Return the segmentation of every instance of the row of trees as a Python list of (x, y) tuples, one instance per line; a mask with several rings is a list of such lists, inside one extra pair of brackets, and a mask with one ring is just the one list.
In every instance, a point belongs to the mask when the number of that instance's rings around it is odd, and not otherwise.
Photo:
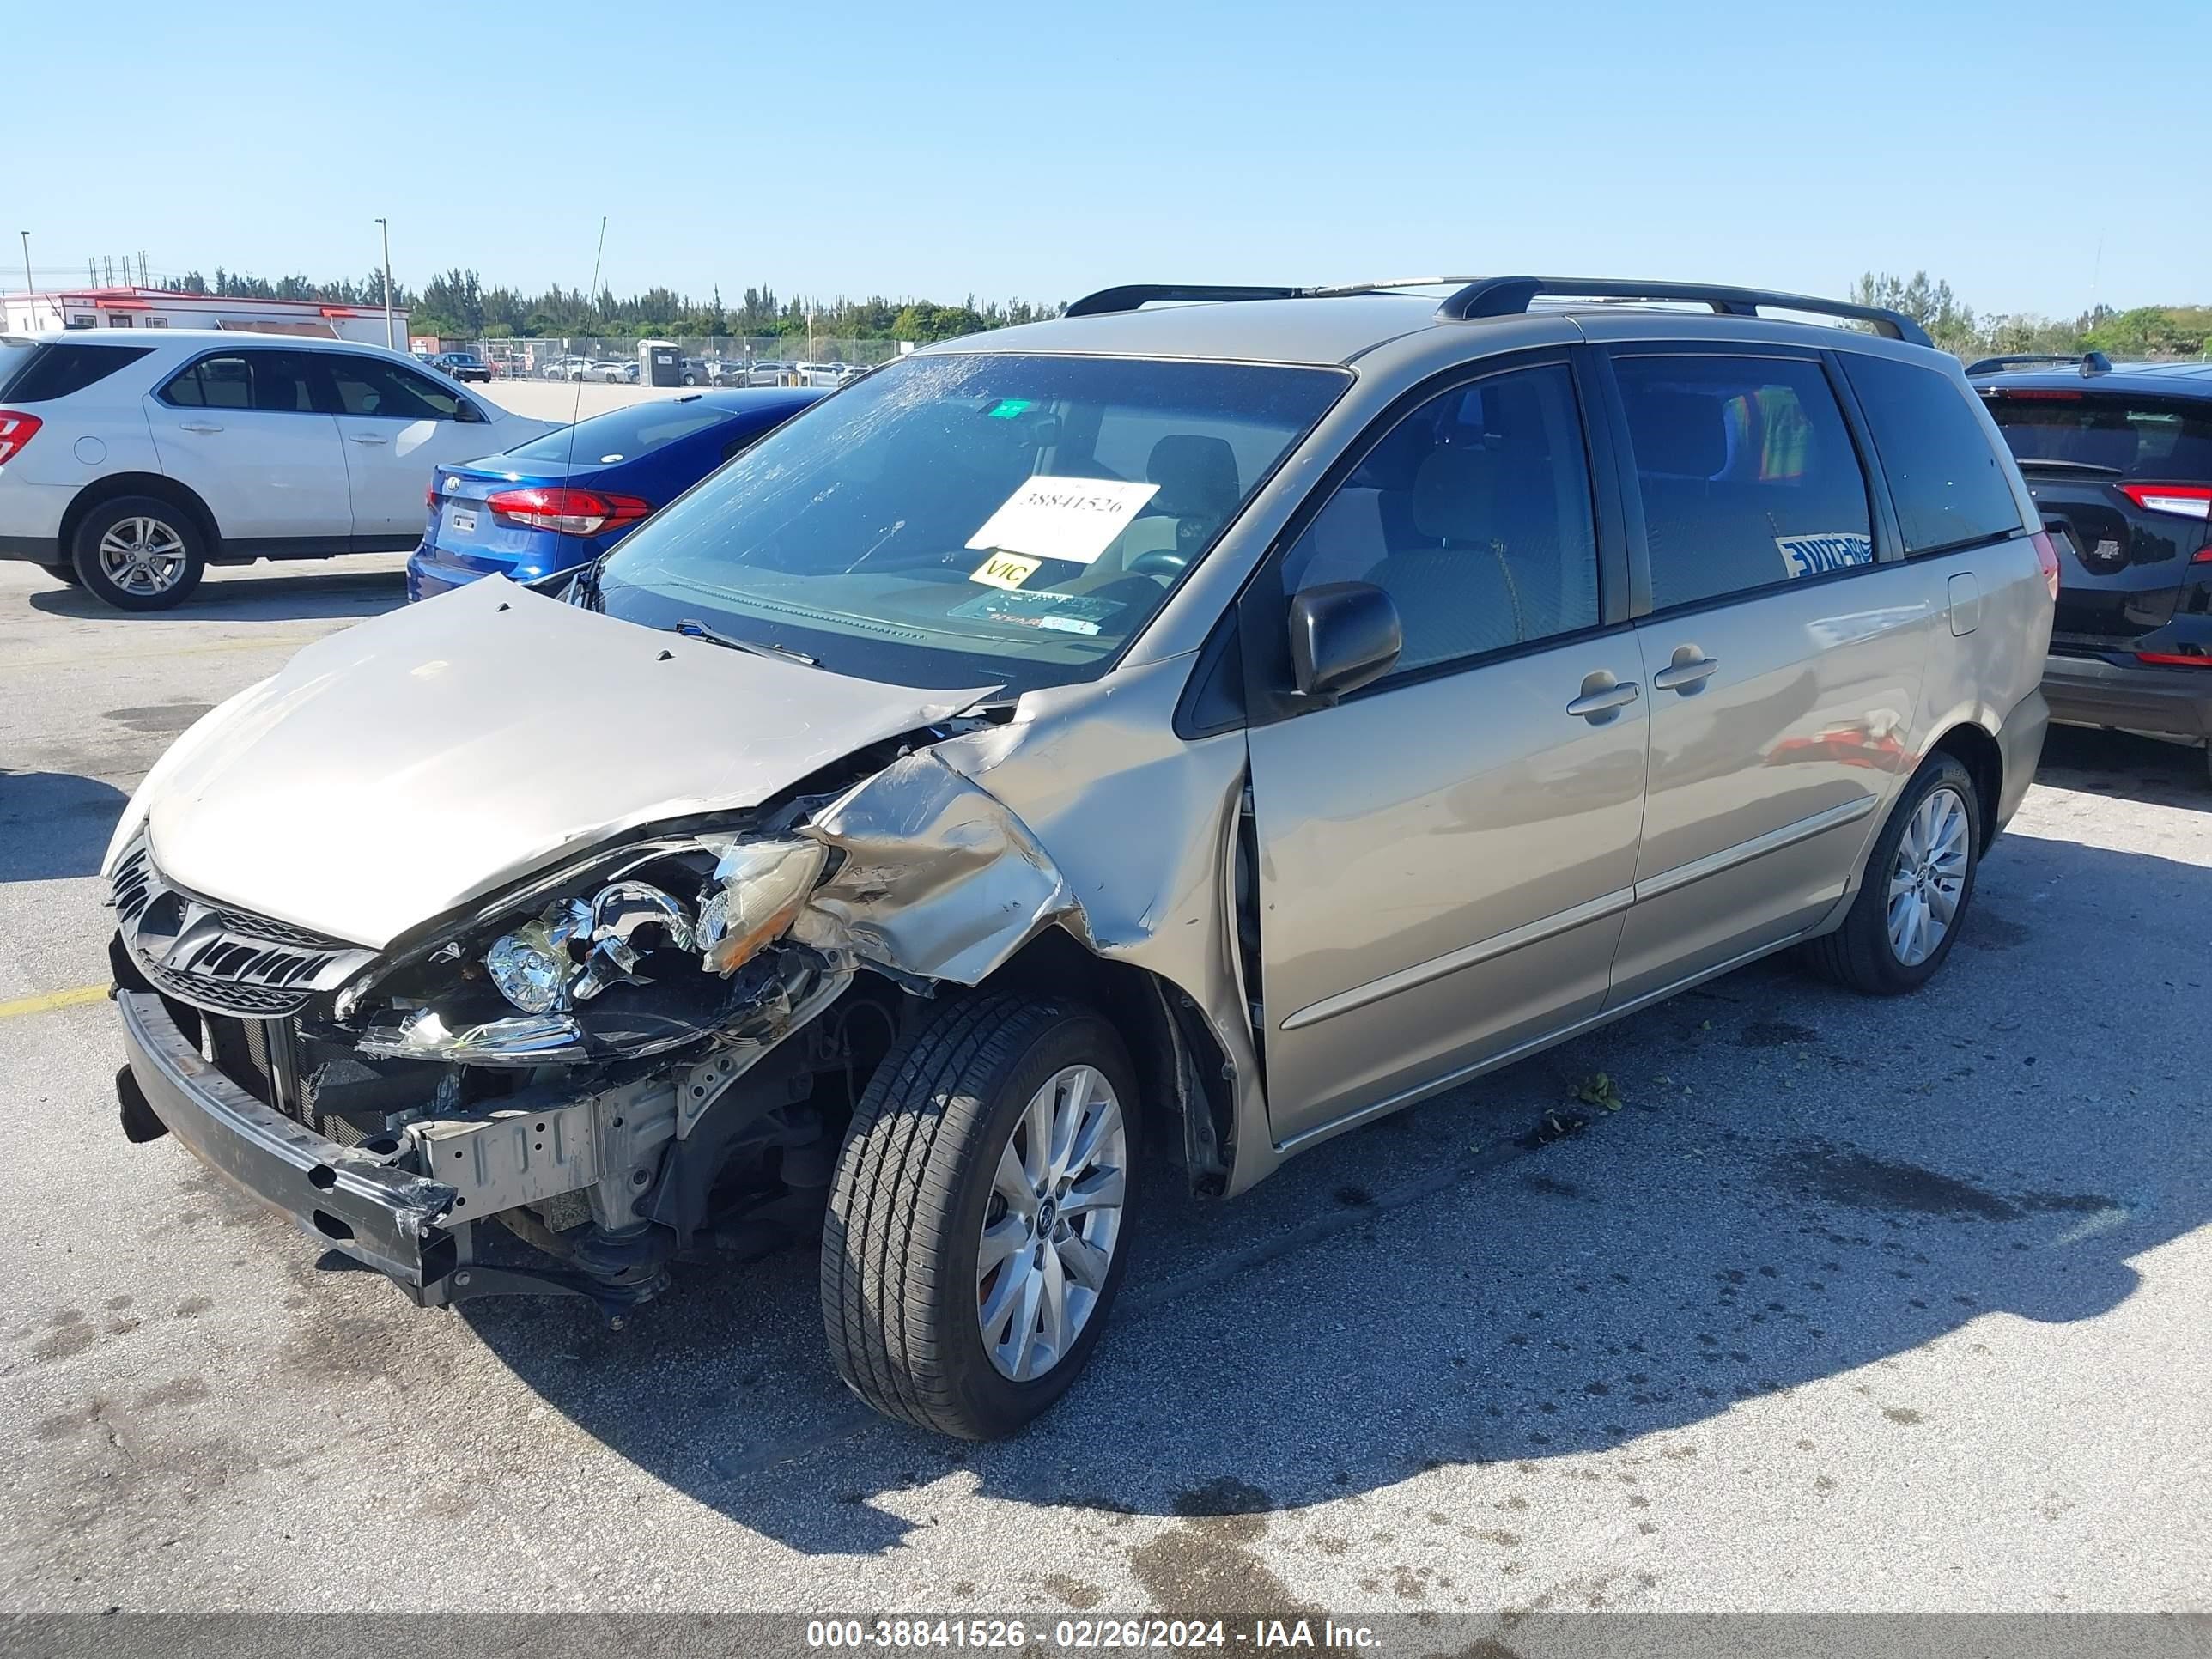
[[(925, 343), (1056, 316), (1063, 307), (1018, 300), (979, 305), (973, 295), (954, 306), (919, 300), (781, 297), (769, 287), (747, 287), (736, 304), (726, 304), (717, 288), (703, 302), (659, 286), (626, 298), (555, 286), (532, 295), (506, 286), (483, 287), (477, 271), (453, 268), (413, 290), (398, 284), (394, 302), (409, 312), (414, 331), (464, 337), (820, 336)], [(2204, 352), (2212, 330), (2212, 306), (2145, 307), (2121, 312), (2100, 305), (2069, 320), (2023, 313), (1978, 313), (1954, 295), (1949, 284), (1917, 270), (1909, 277), (1868, 271), (1853, 287), (1854, 301), (1899, 310), (1921, 323), (1938, 345), (1965, 356), (2013, 352), (2103, 352), (2111, 356), (2194, 356)], [(210, 279), (194, 270), (176, 284), (187, 292), (378, 306), (385, 301), (381, 270), (361, 281), (315, 282), (298, 275), (272, 282), (218, 267)]]
[(2143, 307), (2119, 312), (2101, 304), (2069, 320), (2025, 313), (1978, 313), (1955, 296), (1949, 284), (1917, 270), (1909, 279), (1887, 273), (1864, 273), (1853, 287), (1853, 301), (1898, 310), (1921, 324), (1938, 346), (1966, 357), (2013, 353), (2075, 354), (2094, 350), (2116, 358), (2197, 356), (2204, 352), (2212, 332), (2212, 306)]
[[(726, 305), (718, 287), (704, 302), (659, 287), (623, 299), (606, 289), (595, 296), (557, 285), (531, 295), (506, 286), (484, 287), (476, 271), (454, 269), (431, 278), (418, 289), (394, 284), (394, 305), (408, 312), (414, 332), (467, 337), (809, 336), (929, 342), (1059, 315), (1061, 307), (1021, 301), (979, 304), (972, 295), (957, 305), (884, 298), (816, 300), (797, 295), (781, 297), (767, 287), (748, 287), (735, 305)], [(185, 292), (243, 297), (314, 300), (327, 303), (380, 307), (385, 302), (383, 273), (374, 270), (363, 281), (315, 282), (299, 275), (270, 281), (217, 266), (211, 279), (196, 270), (172, 284)]]

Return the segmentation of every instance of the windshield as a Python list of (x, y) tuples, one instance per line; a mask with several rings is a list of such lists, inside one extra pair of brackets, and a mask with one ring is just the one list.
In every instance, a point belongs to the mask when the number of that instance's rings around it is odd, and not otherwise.
[(1152, 618), (1184, 570), (1204, 556), (1267, 475), (1348, 383), (1341, 370), (1268, 365), (983, 354), (913, 356), (863, 378), (774, 434), (635, 531), (606, 561), (598, 589), (607, 612), (662, 629), (688, 617), (750, 643), (779, 646), (841, 673), (923, 686), (1002, 685), (1018, 690), (1092, 678)]
[(620, 409), (539, 436), (508, 452), (510, 459), (544, 462), (610, 465), (641, 457), (663, 447), (732, 420), (734, 410), (692, 399), (674, 401), (658, 400)]
[(2099, 392), (2033, 390), (1985, 392), (1985, 404), (2018, 460), (2071, 463), (2111, 469), (2124, 478), (2179, 482), (2212, 482), (2212, 403)]

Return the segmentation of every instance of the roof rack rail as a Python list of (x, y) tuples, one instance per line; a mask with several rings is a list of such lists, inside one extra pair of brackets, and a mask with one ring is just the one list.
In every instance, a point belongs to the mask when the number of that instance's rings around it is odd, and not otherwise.
[(1063, 314), (1070, 318), (1132, 311), (1153, 301), (1229, 301), (1305, 297), (1315, 291), (1308, 287), (1143, 283), (1121, 285), (1096, 291), (1070, 304)]
[(1922, 327), (1905, 315), (1890, 309), (1776, 291), (1698, 283), (1605, 278), (1506, 276), (1472, 281), (1443, 302), (1437, 313), (1441, 321), (1521, 314), (1540, 296), (1680, 301), (1705, 304), (1718, 314), (1756, 318), (1761, 306), (1865, 321), (1890, 338), (1924, 347), (1933, 344)]
[(2113, 366), (2102, 352), (2091, 351), (2084, 354), (2009, 354), (1980, 359), (1968, 365), (1964, 372), (1971, 375), (2027, 366), (2079, 364), (2084, 378), (2111, 373)]

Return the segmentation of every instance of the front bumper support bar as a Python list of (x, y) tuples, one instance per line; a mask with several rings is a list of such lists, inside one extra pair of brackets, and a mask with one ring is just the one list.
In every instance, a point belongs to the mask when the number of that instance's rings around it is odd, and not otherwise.
[(455, 1188), (402, 1170), (378, 1155), (329, 1140), (262, 1103), (209, 1062), (179, 1030), (158, 995), (125, 988), (117, 992), (128, 1063), (147, 1106), (198, 1159), (246, 1195), (284, 1214), (311, 1237), (390, 1276), (415, 1294), (436, 1285), (452, 1272), (461, 1255), (455, 1234), (445, 1224), (457, 1195)]

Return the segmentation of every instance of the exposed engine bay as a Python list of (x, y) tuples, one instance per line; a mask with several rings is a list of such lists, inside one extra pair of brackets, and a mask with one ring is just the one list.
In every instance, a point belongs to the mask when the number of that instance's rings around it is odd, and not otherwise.
[[(666, 1286), (668, 1262), (683, 1256), (755, 1256), (818, 1224), (844, 1124), (903, 1023), (942, 985), (975, 985), (1054, 921), (1081, 938), (1082, 911), (1028, 829), (988, 792), (932, 752), (931, 744), (999, 724), (980, 716), (875, 746), (847, 762), (843, 789), (812, 791), (700, 828), (653, 834), (574, 860), (372, 951), (183, 891), (161, 874), (158, 847), (143, 832), (113, 869), (118, 987), (156, 994), (179, 1035), (227, 1079), (332, 1147), (322, 1162), (413, 1178), (425, 1249), (395, 1273), (334, 1210), (300, 1218), (431, 1306), (495, 1293), (571, 1293), (591, 1298), (611, 1322)], [(125, 1068), (125, 1128), (150, 1139), (163, 1124), (143, 1103), (136, 1127)]]

